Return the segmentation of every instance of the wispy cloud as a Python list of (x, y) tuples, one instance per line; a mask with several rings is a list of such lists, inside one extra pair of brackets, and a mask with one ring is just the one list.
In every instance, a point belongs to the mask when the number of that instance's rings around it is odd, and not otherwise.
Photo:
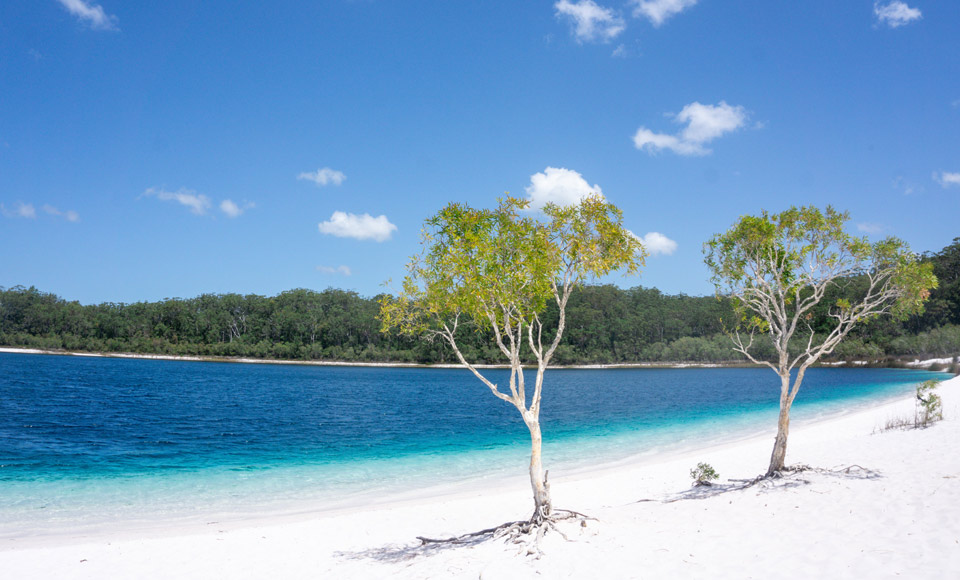
[(0, 212), (4, 217), (13, 218), (19, 218), (36, 219), (36, 210), (32, 204), (26, 204), (21, 201), (17, 201), (11, 210), (7, 208), (0, 202)]
[(251, 202), (246, 202), (241, 206), (229, 199), (224, 199), (219, 205), (220, 210), (229, 218), (236, 218), (243, 214), (248, 209), (254, 208), (255, 204)]
[(118, 19), (112, 15), (108, 15), (100, 5), (82, 0), (58, 0), (59, 3), (69, 12), (91, 28), (95, 30), (114, 31), (119, 30), (117, 25)]
[(951, 102), (951, 106), (954, 108), (960, 108), (960, 99), (957, 99)]
[(568, 20), (571, 25), (571, 31), (578, 42), (590, 42), (595, 41), (608, 42), (619, 35), (625, 28), (625, 21), (611, 9), (600, 6), (591, 0), (581, 0), (577, 2), (571, 2), (567, 0), (560, 0), (554, 5), (557, 17)]
[(361, 240), (371, 240), (382, 242), (390, 239), (393, 232), (397, 230), (397, 226), (389, 222), (385, 215), (374, 217), (366, 213), (360, 215), (338, 211), (335, 211), (329, 220), (318, 224), (319, 231), (324, 234)]
[(635, 5), (633, 12), (634, 17), (646, 17), (656, 28), (669, 18), (697, 4), (697, 0), (632, 0), (631, 3)]
[(886, 227), (881, 224), (870, 222), (861, 222), (856, 225), (858, 231), (868, 234), (879, 234), (885, 231)]
[(896, 28), (922, 18), (922, 14), (919, 9), (910, 7), (905, 3), (898, 0), (883, 3), (876, 1), (874, 4), (874, 13), (878, 22), (891, 28)]
[(595, 184), (591, 187), (587, 181), (578, 172), (564, 168), (547, 167), (543, 172), (532, 175), (530, 184), (525, 189), (532, 210), (540, 210), (549, 202), (560, 206), (577, 204), (585, 197), (593, 193), (602, 194), (600, 186)]
[[(17, 201), (12, 208), (7, 208), (4, 204), (0, 203), (0, 215), (9, 218), (16, 218), (37, 219), (37, 210), (33, 204)], [(62, 218), (70, 222), (79, 222), (80, 220), (78, 212), (72, 210), (62, 211), (52, 205), (44, 204), (39, 208), (44, 214)]]
[(687, 105), (674, 118), (676, 123), (686, 124), (685, 128), (675, 135), (654, 132), (642, 126), (638, 129), (633, 138), (636, 148), (652, 153), (667, 149), (681, 155), (706, 155), (712, 152), (705, 145), (725, 134), (737, 130), (745, 125), (748, 116), (743, 106), (732, 106), (723, 101), (716, 105), (706, 105), (696, 102)]
[(160, 200), (165, 201), (174, 201), (188, 208), (193, 213), (197, 215), (205, 215), (211, 206), (211, 201), (206, 195), (198, 194), (192, 190), (182, 188), (174, 192), (167, 191), (162, 188), (149, 188), (139, 197), (155, 197)]
[(346, 276), (351, 276), (352, 272), (350, 268), (344, 265), (341, 265), (336, 267), (324, 266), (316, 266), (316, 270), (324, 274), (340, 274)]
[(911, 195), (922, 192), (923, 188), (916, 185), (902, 176), (898, 176), (893, 182), (893, 186), (894, 188), (902, 191), (904, 195)]
[(323, 167), (314, 172), (303, 172), (298, 175), (297, 179), (302, 180), (307, 180), (312, 181), (319, 186), (324, 186), (331, 184), (338, 186), (346, 180), (346, 176), (343, 172), (326, 167)]
[(61, 211), (55, 207), (45, 203), (41, 208), (47, 214), (55, 216), (62, 217), (70, 222), (79, 222), (80, 220), (78, 213), (72, 210)]
[(944, 172), (934, 172), (933, 179), (945, 188), (953, 186), (960, 186), (960, 173)]
[(644, 237), (635, 236), (642, 244), (647, 251), (651, 256), (662, 255), (672, 255), (676, 250), (678, 246), (675, 241), (658, 232), (648, 232)]

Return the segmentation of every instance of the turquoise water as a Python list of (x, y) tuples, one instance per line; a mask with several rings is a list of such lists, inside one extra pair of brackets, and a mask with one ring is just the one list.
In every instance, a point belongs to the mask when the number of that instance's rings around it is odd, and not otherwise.
[[(529, 437), (516, 409), (496, 399), (467, 371), (449, 369), (355, 368), (115, 359), (0, 353), (0, 536), (13, 537), (119, 521), (134, 522), (201, 517), (205, 514), (239, 514), (363, 504), (381, 496), (445, 485), (524, 476), (529, 452)], [(769, 369), (625, 369), (621, 370), (552, 370), (547, 372), (542, 413), (545, 465), (556, 473), (636, 456), (670, 452), (774, 429), (779, 382)], [(920, 381), (948, 376), (924, 371), (881, 369), (811, 369), (792, 413), (796, 421), (838, 413), (886, 398), (905, 395)], [(489, 371), (492, 380), (506, 383), (507, 371)]]

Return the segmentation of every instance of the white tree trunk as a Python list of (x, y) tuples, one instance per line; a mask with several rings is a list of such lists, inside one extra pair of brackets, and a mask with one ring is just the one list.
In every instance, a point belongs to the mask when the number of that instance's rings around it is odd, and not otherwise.
[(530, 479), (534, 498), (534, 511), (530, 521), (541, 523), (552, 513), (552, 503), (550, 498), (549, 487), (542, 467), (541, 454), (542, 440), (539, 422), (537, 418), (524, 417), (531, 436), (531, 456), (529, 470)]
[(769, 465), (766, 476), (771, 476), (783, 470), (785, 461), (790, 419), (789, 414), (793, 399), (790, 392), (790, 379), (789, 370), (785, 374), (781, 374), (781, 378), (782, 384), (781, 389), (780, 408), (777, 433)]

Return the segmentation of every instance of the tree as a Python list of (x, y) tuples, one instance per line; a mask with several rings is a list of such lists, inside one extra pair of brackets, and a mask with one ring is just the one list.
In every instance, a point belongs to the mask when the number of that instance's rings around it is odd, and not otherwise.
[[(589, 277), (602, 276), (619, 269), (634, 274), (643, 263), (644, 253), (640, 243), (622, 224), (622, 212), (599, 195), (590, 195), (574, 206), (547, 205), (543, 210), (545, 222), (526, 212), (529, 202), (509, 197), (501, 200), (496, 210), (476, 209), (453, 202), (427, 220), (422, 241), (423, 251), (412, 258), (400, 293), (395, 297), (387, 296), (382, 299), (380, 317), (384, 333), (395, 327), (402, 333), (442, 339), (450, 346), (458, 361), (488, 387), (494, 396), (518, 409), (531, 435), (531, 456), (529, 470), (535, 508), (530, 522), (539, 526), (550, 517), (552, 508), (546, 474), (542, 468), (541, 451), (542, 438), (539, 418), (544, 374), (561, 340), (566, 323), (565, 310), (572, 290)], [(460, 344), (465, 324), (491, 332), (499, 353), (510, 363), (508, 391), (501, 390), (464, 357)], [(541, 316), (550, 300), (559, 308), (555, 327), (546, 326)], [(522, 367), (526, 361), (537, 367), (531, 394)]]
[[(705, 259), (718, 293), (725, 292), (731, 297), (739, 315), (738, 325), (731, 333), (735, 349), (754, 363), (769, 366), (779, 375), (781, 383), (780, 406), (777, 435), (766, 476), (772, 476), (783, 470), (789, 429), (789, 412), (808, 368), (823, 356), (830, 354), (856, 324), (887, 314), (902, 318), (922, 311), (923, 303), (938, 283), (930, 265), (921, 263), (904, 242), (891, 237), (871, 245), (866, 239), (849, 235), (842, 230), (850, 215), (827, 206), (825, 213), (814, 207), (791, 208), (776, 215), (763, 211), (760, 216), (742, 216), (729, 231), (715, 236), (704, 245)], [(810, 324), (813, 309), (830, 289), (861, 281), (858, 293), (836, 300), (829, 310), (829, 331), (817, 333)], [(768, 334), (776, 350), (776, 362), (756, 359), (750, 350), (757, 332)], [(800, 348), (790, 353), (790, 341), (800, 337)]]

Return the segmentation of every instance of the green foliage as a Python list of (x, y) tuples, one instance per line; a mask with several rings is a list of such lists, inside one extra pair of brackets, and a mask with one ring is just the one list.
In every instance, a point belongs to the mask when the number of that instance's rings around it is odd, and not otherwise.
[[(768, 334), (779, 352), (788, 352), (791, 340), (799, 331), (812, 345), (801, 352), (809, 363), (830, 352), (856, 323), (869, 321), (882, 314), (890, 314), (899, 321), (923, 312), (923, 304), (937, 284), (932, 264), (919, 261), (905, 243), (895, 238), (887, 238), (874, 244), (843, 232), (850, 215), (828, 206), (824, 212), (814, 207), (794, 207), (777, 214), (763, 211), (760, 216), (742, 216), (729, 231), (715, 236), (704, 245), (705, 260), (718, 291), (731, 297), (738, 315), (734, 330)], [(738, 342), (745, 355), (751, 345)], [(782, 371), (794, 364), (781, 361)], [(816, 336), (818, 332), (825, 336), (818, 342)]]
[(935, 390), (939, 387), (940, 381), (931, 379), (917, 386), (916, 393), (916, 413), (915, 426), (918, 428), (924, 428), (943, 418), (942, 411), (942, 400)]
[(690, 476), (693, 480), (693, 486), (708, 486), (712, 485), (712, 482), (719, 479), (719, 475), (709, 463), (699, 462), (696, 468), (690, 470)]
[[(380, 333), (378, 300), (339, 290), (292, 290), (273, 297), (234, 294), (204, 295), (194, 298), (120, 304), (81, 305), (36, 289), (19, 286), (0, 290), (0, 345), (78, 351), (115, 351), (177, 355), (215, 355), (263, 358), (300, 357), (304, 360), (347, 360), (431, 363), (454, 361), (450, 348), (440, 341), (426, 342), (398, 332)], [(567, 303), (565, 340), (554, 353), (554, 364), (744, 361), (745, 357), (733, 350), (723, 330), (738, 320), (731, 299), (665, 294), (654, 288), (621, 289), (611, 285), (586, 285), (573, 290)], [(882, 356), (947, 357), (960, 353), (960, 292), (951, 295), (960, 275), (960, 237), (951, 246), (925, 256), (941, 283), (932, 293), (923, 313), (901, 322), (888, 315), (856, 327), (831, 355), (834, 360), (878, 359)], [(862, 275), (836, 280), (805, 321), (815, 333), (814, 342), (829, 333), (838, 299), (855, 303), (867, 293), (868, 279)], [(464, 324), (457, 339), (468, 359), (491, 364), (501, 359), (491, 331)], [(775, 361), (778, 355), (769, 334), (758, 333), (750, 350), (758, 360)], [(556, 302), (549, 300), (540, 317), (547, 329), (555, 327), (559, 320)], [(796, 339), (788, 346), (793, 357), (806, 345), (807, 330), (802, 324)], [(545, 329), (544, 340), (553, 338)]]
[(402, 334), (415, 335), (438, 330), (445, 324), (456, 324), (462, 317), (482, 329), (513, 329), (517, 323), (529, 325), (544, 311), (549, 303), (559, 298), (560, 289), (578, 286), (588, 278), (606, 275), (615, 269), (634, 274), (643, 263), (644, 252), (641, 245), (622, 225), (622, 212), (599, 196), (591, 196), (574, 206), (547, 205), (543, 211), (548, 221), (540, 221), (526, 212), (529, 202), (509, 197), (502, 199), (496, 209), (476, 209), (453, 202), (427, 220), (422, 242), (425, 251), (411, 260), (401, 290), (396, 297), (384, 296), (380, 301), (380, 318), (384, 333), (396, 327)]

